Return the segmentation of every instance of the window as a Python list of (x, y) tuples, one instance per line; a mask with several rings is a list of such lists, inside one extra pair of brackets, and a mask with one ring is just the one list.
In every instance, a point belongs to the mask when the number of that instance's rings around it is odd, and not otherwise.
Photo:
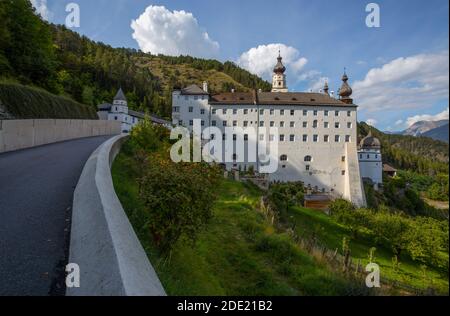
[(285, 110), (280, 110), (280, 115), (284, 115), (285, 114)]
[(226, 134), (224, 134), (226, 133), (222, 134), (222, 138), (224, 142), (226, 139)]
[(248, 121), (244, 121), (243, 124), (244, 127), (247, 127), (248, 125)]
[(232, 156), (233, 161), (236, 161), (237, 159), (237, 154), (234, 153)]
[(350, 135), (346, 135), (345, 138), (345, 142), (349, 143), (351, 140), (351, 136)]
[(304, 127), (302, 128), (307, 128), (308, 125), (306, 121), (304, 122), (303, 122), (302, 126)]
[(335, 135), (335, 142), (340, 142), (340, 135)]
[(272, 141), (270, 142), (274, 141), (274, 136), (275, 135), (271, 134), (269, 136), (269, 141)]
[(260, 134), (259, 136), (259, 140), (262, 141), (264, 141), (264, 137), (265, 135), (264, 134)]
[(324, 111), (324, 116), (329, 116), (329, 111), (327, 110)]
[(370, 154), (367, 154), (367, 159), (370, 159)]
[(201, 109), (200, 112), (201, 115), (204, 115), (205, 114), (205, 110), (203, 109)]
[(360, 160), (361, 158), (362, 160), (363, 156), (362, 154), (358, 155), (360, 156)]
[(345, 162), (346, 161), (346, 157), (344, 156), (342, 156), (341, 159), (342, 162)]
[(280, 157), (280, 161), (287, 161), (288, 159), (287, 155), (281, 155)]
[(189, 107), (189, 109), (188, 109), (191, 114), (193, 111), (193, 107)]
[(210, 137), (211, 140), (214, 140), (215, 138), (215, 134), (211, 134)]
[(190, 120), (189, 123), (190, 126), (193, 126), (193, 120)]
[(201, 120), (201, 126), (204, 126), (205, 125), (205, 121), (203, 120)]
[(285, 135), (284, 134), (280, 134), (280, 138), (279, 136), (280, 142), (284, 142), (285, 140)]
[(313, 135), (313, 142), (318, 142), (318, 135)]
[(176, 106), (177, 107), (173, 107), (173, 111), (174, 113), (178, 113), (180, 108)]
[(351, 111), (347, 111), (347, 116), (350, 117), (351, 117)]
[(114, 119), (117, 120), (118, 120), (118, 117), (116, 115)]
[(212, 114), (214, 114), (214, 116), (217, 112), (217, 110), (216, 109), (212, 109)]
[(183, 120), (179, 120), (178, 123), (179, 126), (182, 126), (183, 124)]
[(293, 142), (295, 141), (295, 135), (291, 134), (290, 137), (290, 141)]
[(264, 115), (264, 109), (261, 109), (260, 111), (260, 115)]
[(305, 162), (312, 162), (312, 158), (309, 154), (308, 156), (305, 156), (304, 159)]
[(237, 115), (238, 112), (237, 109), (233, 109), (233, 115)]
[(270, 127), (274, 127), (274, 121), (270, 121)]
[(293, 128), (295, 127), (295, 122), (293, 121), (290, 122), (290, 127)]
[(303, 110), (303, 116), (307, 116), (307, 110)]
[(305, 133), (302, 138), (303, 140), (303, 142), (307, 142), (308, 138), (308, 137)]
[(324, 142), (329, 142), (329, 135), (324, 135)]
[(339, 116), (339, 111), (335, 111), (335, 115), (336, 117)]
[(211, 126), (216, 126), (217, 122), (214, 120), (212, 120), (211, 124), (213, 125)]
[(290, 115), (293, 116), (295, 115), (295, 110), (290, 110)]
[(236, 141), (237, 139), (237, 134), (233, 134), (233, 141)]
[(346, 172), (347, 171), (343, 170), (341, 172), (342, 176), (345, 176)]
[(244, 134), (244, 141), (248, 141), (248, 134)]
[(280, 121), (280, 127), (284, 127), (285, 126), (285, 122), (284, 121)]
[(324, 128), (329, 128), (329, 122), (324, 122)]
[(233, 127), (236, 127), (237, 126), (237, 122), (235, 119), (232, 124), (233, 124)]
[(223, 121), (223, 126), (226, 127), (227, 125), (227, 121), (225, 121), (227, 120)]
[(222, 111), (225, 116), (227, 113), (227, 109), (223, 109)]
[(314, 116), (317, 116), (318, 115), (318, 111), (316, 110), (314, 110), (313, 113)]
[(335, 128), (340, 128), (340, 123), (339, 122), (335, 122)]
[(317, 128), (318, 126), (318, 122), (319, 121), (315, 120), (313, 122), (313, 128)]
[(270, 115), (274, 115), (274, 110), (272, 109), (270, 109)]
[(259, 124), (260, 127), (264, 127), (264, 121), (260, 121)]
[(310, 165), (306, 165), (306, 171), (310, 171)]

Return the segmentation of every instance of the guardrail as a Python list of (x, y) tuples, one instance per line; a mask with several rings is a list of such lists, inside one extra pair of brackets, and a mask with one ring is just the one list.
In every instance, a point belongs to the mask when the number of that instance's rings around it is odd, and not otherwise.
[(110, 139), (100, 146), (88, 159), (74, 193), (69, 263), (79, 264), (80, 272), (80, 287), (67, 288), (66, 296), (166, 296), (165, 291), (133, 229), (114, 190), (111, 173), (111, 166), (123, 143), (126, 139), (127, 135), (120, 135)]
[(0, 120), (0, 153), (38, 146), (51, 143), (86, 137), (105, 135), (116, 135), (121, 133), (121, 126), (119, 121), (90, 120), (50, 119), (29, 119), (27, 120)]

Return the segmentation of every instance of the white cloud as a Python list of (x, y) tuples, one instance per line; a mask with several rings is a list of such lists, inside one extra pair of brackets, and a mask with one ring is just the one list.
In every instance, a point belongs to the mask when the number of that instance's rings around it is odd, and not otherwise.
[(353, 86), (354, 96), (355, 102), (361, 106), (361, 108), (370, 112), (383, 111), (391, 109), (411, 109), (432, 106), (434, 102), (444, 99), (448, 99), (449, 89), (449, 51), (432, 54), (422, 54), (409, 57), (396, 59), (384, 65), (380, 68), (373, 68), (367, 74), (364, 80), (355, 82)]
[(35, 9), (37, 14), (41, 16), (44, 20), (48, 21), (51, 19), (52, 15), (52, 14), (48, 8), (47, 4), (47, 0), (31, 0), (31, 3), (32, 5)]
[(377, 120), (371, 118), (366, 120), (366, 124), (370, 125), (371, 126), (376, 127), (374, 126), (378, 123)]
[(313, 92), (317, 92), (323, 88), (325, 84), (325, 82), (328, 82), (329, 84), (329, 78), (327, 77), (321, 77), (311, 83), (309, 89), (313, 91)]
[(131, 27), (134, 31), (132, 35), (137, 42), (142, 51), (154, 54), (162, 54), (175, 56), (182, 55), (188, 55), (207, 58), (216, 57), (219, 51), (219, 44), (211, 39), (208, 34), (203, 28), (199, 26), (197, 19), (191, 13), (183, 11), (170, 11), (163, 6), (156, 6), (150, 5), (145, 10), (136, 20), (132, 20)]
[(405, 123), (407, 127), (409, 127), (416, 123), (420, 121), (431, 121), (448, 120), (449, 118), (449, 109), (447, 106), (447, 109), (435, 115), (426, 114), (413, 116), (407, 118)]
[(266, 45), (260, 45), (245, 52), (239, 57), (237, 64), (251, 72), (264, 78), (265, 79), (270, 80), (278, 55), (278, 51), (281, 50), (281, 55), (283, 58), (283, 63), (287, 69), (287, 73), (292, 75), (301, 81), (301, 71), (308, 62), (306, 58), (300, 56), (300, 52), (296, 48), (282, 44), (273, 43)]

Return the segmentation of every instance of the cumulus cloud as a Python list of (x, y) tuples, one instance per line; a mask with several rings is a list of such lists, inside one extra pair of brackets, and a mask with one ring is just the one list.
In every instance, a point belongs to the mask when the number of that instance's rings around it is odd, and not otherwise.
[(217, 56), (219, 51), (219, 44), (211, 39), (206, 31), (199, 25), (197, 20), (192, 13), (184, 11), (171, 11), (163, 6), (158, 6), (150, 5), (145, 10), (136, 20), (132, 20), (131, 27), (134, 31), (132, 35), (137, 42), (141, 50), (148, 53), (157, 54), (162, 54), (175, 56), (182, 55), (192, 55), (192, 56), (209, 58)]
[(237, 62), (238, 65), (247, 70), (268, 80), (271, 78), (278, 54), (278, 51), (281, 50), (281, 54), (283, 58), (283, 64), (286, 66), (288, 74), (294, 75), (298, 79), (300, 79), (301, 71), (308, 62), (306, 58), (300, 56), (300, 52), (296, 48), (282, 44), (272, 43), (274, 44), (260, 45), (245, 52), (240, 56)]
[(375, 127), (375, 125), (379, 122), (375, 119), (371, 118), (366, 120), (366, 124), (370, 125), (371, 126)]
[(447, 109), (446, 109), (440, 113), (434, 115), (428, 114), (418, 115), (410, 117), (407, 118), (405, 123), (407, 127), (409, 127), (416, 123), (420, 121), (433, 121), (448, 120), (449, 118), (449, 109), (447, 106)]
[(409, 57), (396, 59), (386, 64), (379, 68), (374, 68), (370, 70), (362, 81), (355, 82), (353, 86), (355, 102), (362, 107), (361, 108), (370, 112), (383, 111), (390, 109), (411, 109), (430, 106), (436, 101), (444, 99), (448, 99), (449, 89), (449, 51), (432, 54), (422, 54)]
[(317, 92), (323, 88), (325, 84), (325, 82), (328, 82), (329, 84), (329, 78), (327, 77), (321, 77), (311, 83), (309, 89), (310, 90), (314, 91), (312, 92)]
[(44, 20), (49, 21), (52, 15), (52, 14), (48, 8), (47, 1), (48, 0), (31, 0), (31, 3), (34, 8), (35, 8), (36, 12), (36, 14), (40, 15)]

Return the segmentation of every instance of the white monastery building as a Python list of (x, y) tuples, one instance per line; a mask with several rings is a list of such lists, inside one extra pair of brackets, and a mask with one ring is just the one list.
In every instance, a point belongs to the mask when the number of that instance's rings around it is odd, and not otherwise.
[[(115, 96), (112, 104), (107, 103), (98, 105), (98, 112), (97, 112), (99, 119), (104, 120), (113, 120), (121, 122), (121, 128), (123, 133), (129, 133), (133, 127), (137, 125), (141, 121), (145, 119), (145, 113), (140, 112), (131, 110), (128, 107), (128, 103), (124, 93), (122, 89), (120, 88)], [(172, 125), (168, 122), (153, 115), (149, 115), (149, 117), (154, 124), (160, 124), (169, 127)]]
[[(275, 135), (270, 135), (269, 127), (278, 127), (278, 170), (267, 175), (270, 181), (300, 181), (313, 192), (327, 194), (335, 198), (344, 198), (359, 206), (365, 206), (366, 204), (358, 160), (357, 135), (357, 106), (350, 97), (352, 93), (345, 72), (342, 78), (343, 83), (339, 91), (339, 100), (329, 95), (327, 83), (321, 93), (303, 92), (288, 92), (285, 73), (286, 69), (280, 55), (274, 69), (272, 91), (233, 92), (209, 94), (207, 84), (203, 83), (203, 90), (195, 85), (173, 91), (172, 100), (173, 112), (172, 117), (174, 125), (184, 126), (193, 131), (194, 120), (201, 120), (202, 129), (211, 126), (219, 127), (223, 134), (226, 126), (237, 130), (232, 140), (243, 138), (246, 145), (268, 148)], [(234, 161), (225, 164), (228, 170), (235, 169), (248, 170), (251, 165), (255, 171), (260, 171), (261, 165), (260, 156), (253, 163), (248, 160), (248, 150), (246, 150), (243, 158), (233, 154)], [(245, 129), (251, 127), (256, 131), (255, 140), (245, 133)]]

